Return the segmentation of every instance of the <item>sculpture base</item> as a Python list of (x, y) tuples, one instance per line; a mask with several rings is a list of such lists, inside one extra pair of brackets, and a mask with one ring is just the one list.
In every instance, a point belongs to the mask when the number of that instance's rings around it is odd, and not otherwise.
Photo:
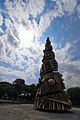
[(38, 97), (36, 98), (34, 103), (35, 109), (39, 110), (48, 111), (65, 111), (71, 109), (71, 103), (68, 99), (68, 101), (65, 100), (65, 101), (58, 99), (51, 98), (50, 96), (44, 96), (42, 97)]

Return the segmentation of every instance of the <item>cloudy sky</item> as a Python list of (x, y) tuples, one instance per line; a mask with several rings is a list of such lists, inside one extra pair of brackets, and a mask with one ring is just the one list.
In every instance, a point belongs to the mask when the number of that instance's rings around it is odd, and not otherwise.
[(56, 59), (58, 61), (59, 67), (59, 71), (63, 76), (65, 84), (67, 88), (76, 86), (80, 86), (80, 0), (0, 0), (0, 81), (4, 81), (11, 82), (11, 83), (17, 78), (21, 78), (25, 80), (27, 85), (28, 84), (37, 83), (38, 81), (40, 68), (41, 66), (41, 62), (43, 54), (43, 50), (45, 45), (46, 38), (49, 37), (52, 43), (53, 49), (55, 53)]

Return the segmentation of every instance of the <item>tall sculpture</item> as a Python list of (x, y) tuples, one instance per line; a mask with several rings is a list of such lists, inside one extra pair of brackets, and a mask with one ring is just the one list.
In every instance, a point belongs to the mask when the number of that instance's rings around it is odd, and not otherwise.
[(69, 99), (69, 97), (66, 91), (64, 90), (65, 88), (63, 81), (62, 76), (58, 71), (58, 64), (55, 58), (55, 55), (53, 51), (52, 50), (51, 41), (50, 43), (49, 36), (46, 41), (45, 48), (45, 50), (43, 50), (44, 54), (42, 61), (42, 66), (40, 71), (40, 75), (38, 87), (37, 92), (35, 97), (35, 101), (34, 103), (35, 109), (48, 110), (66, 110), (71, 108), (71, 103)]

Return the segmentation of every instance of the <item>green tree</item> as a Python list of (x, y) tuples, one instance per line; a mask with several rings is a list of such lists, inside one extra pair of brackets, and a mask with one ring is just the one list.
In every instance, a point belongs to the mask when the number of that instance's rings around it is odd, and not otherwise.
[(34, 84), (30, 84), (32, 85), (28, 85), (27, 89), (28, 87), (28, 98), (32, 103), (34, 100), (37, 89), (37, 86)]
[[(4, 95), (5, 100), (6, 98), (7, 97), (7, 99), (10, 99), (18, 97), (17, 96), (17, 92), (14, 88), (12, 84), (7, 82), (0, 82), (0, 97), (1, 99)], [(6, 94), (7, 96), (5, 96)]]
[(70, 97), (70, 99), (72, 103), (73, 106), (80, 106), (80, 87), (72, 87), (74, 88), (69, 88), (67, 91)]
[(25, 80), (23, 79), (17, 78), (19, 79), (16, 79), (13, 83), (14, 88), (15, 88), (20, 96), (21, 92), (22, 94), (25, 88)]

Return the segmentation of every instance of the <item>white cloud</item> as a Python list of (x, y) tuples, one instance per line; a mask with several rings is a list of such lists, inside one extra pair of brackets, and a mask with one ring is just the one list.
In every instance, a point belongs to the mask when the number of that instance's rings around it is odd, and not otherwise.
[(57, 17), (62, 15), (60, 14), (59, 13), (57, 10), (51, 10), (46, 13), (42, 15), (44, 16), (41, 16), (39, 26), (39, 30), (41, 34), (42, 35), (51, 24), (51, 22)]
[(80, 4), (78, 4), (77, 8), (76, 8), (79, 19), (80, 17)]
[(70, 53), (69, 49), (73, 46), (69, 43), (67, 43), (63, 46), (65, 47), (59, 48), (59, 47), (55, 49), (57, 50), (55, 50), (57, 61), (58, 59), (59, 63), (61, 63), (65, 62), (65, 63), (70, 61), (70, 58), (69, 51)]
[(15, 53), (12, 51), (10, 55), (10, 58), (12, 58), (13, 62), (16, 58)]
[[(23, 9), (22, 9), (20, 1), (15, 0), (14, 2), (7, 0), (5, 2), (5, 5), (11, 18), (14, 22), (15, 19), (17, 22), (21, 22), (24, 17), (25, 21), (26, 19), (27, 18), (29, 17), (29, 15), (26, 9), (25, 8), (24, 6)], [(25, 15), (28, 16), (26, 17), (25, 18)], [(25, 6), (27, 7), (26, 4)], [(14, 7), (13, 8), (13, 6), (14, 6)], [(21, 18), (21, 16), (22, 16), (22, 17)]]
[[(26, 78), (26, 74), (24, 72), (20, 71), (7, 68), (3, 66), (0, 66), (0, 70), (2, 75), (5, 76), (6, 75), (7, 76), (11, 76), (13, 79), (16, 78), (21, 78), (25, 79)], [(12, 76), (13, 76), (14, 77), (12, 77)]]
[(5, 24), (7, 28), (11, 28), (11, 24), (12, 26), (10, 19), (5, 19)]
[(0, 60), (6, 61), (6, 57), (4, 56), (6, 56), (5, 52), (5, 48), (4, 37), (1, 37), (4, 39), (0, 39)]
[(64, 72), (64, 75), (63, 76), (65, 84), (67, 89), (71, 87), (80, 87), (80, 74), (77, 75), (77, 76), (74, 74), (69, 73), (71, 72)]
[(68, 12), (68, 14), (72, 14), (74, 11), (77, 5), (77, 0), (56, 0), (55, 3), (56, 1), (57, 8), (60, 13), (64, 14), (64, 12)]
[(14, 18), (17, 22), (21, 23), (22, 21), (26, 22), (28, 19), (30, 14), (31, 15), (34, 17), (34, 18), (41, 13), (44, 9), (45, 4), (45, 0), (39, 0), (41, 1), (35, 0), (37, 1), (33, 0), (28, 1), (30, 2), (25, 2), (25, 3), (21, 0), (17, 1), (17, 0), (14, 1), (14, 3), (9, 1), (10, 0), (6, 0), (5, 3), (5, 5), (8, 11), (11, 16), (12, 19), (14, 20)]
[[(59, 46), (54, 49), (57, 62), (58, 62), (59, 70), (59, 71), (62, 75), (66, 86), (66, 88), (78, 86), (80, 86), (80, 60), (75, 60), (73, 61), (72, 59), (73, 55), (71, 53), (71, 49), (73, 51), (73, 49), (70, 48), (75, 47), (74, 43), (67, 43), (61, 48), (59, 48)], [(75, 48), (74, 50), (75, 51)]]
[(3, 22), (3, 18), (1, 14), (0, 15), (0, 26), (1, 26)]
[[(16, 50), (17, 48), (15, 48), (15, 46), (17, 43), (15, 43), (16, 42), (15, 39), (12, 39), (13, 38), (12, 36), (10, 37), (11, 34), (10, 34), (10, 31), (8, 35), (8, 31), (7, 34), (3, 34), (2, 36), (0, 36), (0, 59), (1, 61), (5, 62), (5, 65), (6, 63), (12, 64), (13, 65), (16, 58), (15, 54), (16, 54)], [(10, 55), (9, 56), (7, 56), (7, 51), (9, 51), (10, 52)], [(10, 35), (9, 34), (10, 34)], [(9, 39), (8, 38), (9, 38)]]
[(0, 27), (0, 33), (4, 33), (4, 32)]
[(40, 12), (41, 14), (44, 9), (45, 4), (45, 0), (39, 0), (41, 1), (37, 0), (36, 1), (34, 0), (30, 0), (28, 4), (28, 9), (30, 14), (35, 18), (36, 18), (36, 16), (40, 14)]
[(77, 0), (72, 1), (74, 0), (62, 0), (63, 6), (65, 11), (69, 12), (70, 14), (74, 12), (72, 11), (74, 11), (77, 4)]
[(7, 80), (5, 81), (8, 82), (12, 83), (15, 79), (16, 78), (10, 78), (10, 76), (6, 76), (2, 75), (4, 76), (0, 75), (0, 82), (3, 81)]
[[(14, 27), (13, 29), (13, 25), (11, 25), (10, 21), (6, 20), (6, 23), (10, 25), (7, 26), (10, 26), (11, 29), (14, 36), (19, 38), (19, 36), (14, 35), (14, 33), (17, 33), (18, 35), (19, 30), (19, 26), (21, 25), (27, 29), (25, 30), (32, 30), (34, 34), (34, 37), (37, 39), (39, 39), (41, 36), (50, 25), (53, 20), (54, 19), (58, 16), (62, 16), (61, 15), (57, 10), (51, 10), (47, 12), (40, 17), (40, 21), (39, 24), (37, 23), (35, 19), (37, 16), (38, 15), (42, 13), (44, 9), (45, 5), (45, 0), (39, 0), (41, 1), (35, 0), (37, 1), (33, 0), (29, 0), (31, 1), (25, 3), (20, 0), (20, 1), (15, 0), (14, 3), (10, 2), (7, 0), (5, 1), (5, 5), (8, 11), (9, 16), (10, 16), (14, 23), (14, 25), (16, 32), (13, 31)], [(28, 19), (30, 18), (30, 15), (32, 15), (32, 20)], [(12, 7), (13, 6), (15, 7)]]

